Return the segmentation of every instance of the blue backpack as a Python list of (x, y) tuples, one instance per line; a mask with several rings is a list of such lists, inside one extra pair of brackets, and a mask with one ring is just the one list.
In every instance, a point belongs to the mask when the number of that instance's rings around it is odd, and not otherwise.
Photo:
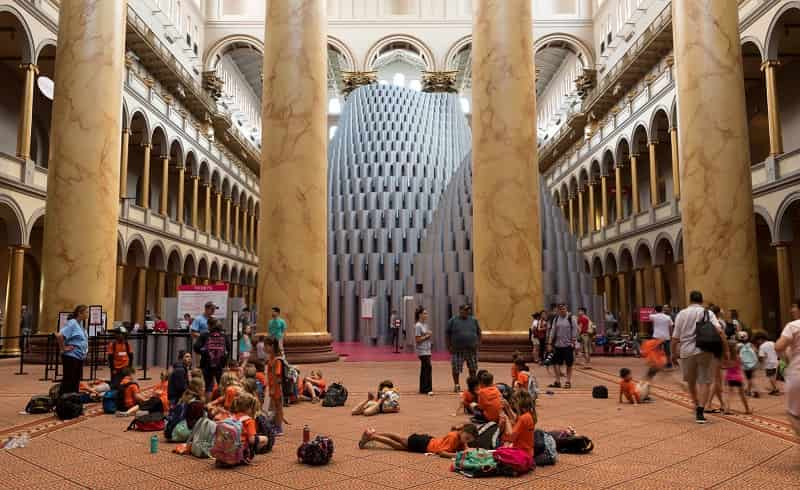
[(188, 411), (188, 405), (185, 403), (178, 403), (171, 409), (166, 422), (164, 433), (166, 440), (171, 441), (174, 428), (182, 421), (186, 420)]
[(105, 414), (114, 414), (117, 410), (117, 390), (111, 390), (104, 393), (102, 401), (103, 410)]

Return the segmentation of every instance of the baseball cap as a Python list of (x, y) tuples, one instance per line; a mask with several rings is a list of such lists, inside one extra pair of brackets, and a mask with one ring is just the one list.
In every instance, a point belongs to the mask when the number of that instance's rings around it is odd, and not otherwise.
[(204, 306), (206, 308), (214, 308), (216, 309), (217, 307), (213, 302), (209, 301), (210, 302), (206, 302)]

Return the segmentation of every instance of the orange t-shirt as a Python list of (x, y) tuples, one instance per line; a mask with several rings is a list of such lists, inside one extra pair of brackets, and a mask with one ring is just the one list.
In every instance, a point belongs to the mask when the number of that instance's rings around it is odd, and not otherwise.
[(633, 380), (627, 381), (623, 379), (620, 382), (620, 387), (623, 395), (627, 398), (635, 398), (638, 402), (639, 398), (639, 392), (637, 384)]
[(254, 419), (247, 415), (243, 413), (235, 413), (232, 417), (242, 423), (242, 444), (249, 445), (250, 437), (255, 437), (257, 433), (256, 423)]
[(170, 405), (168, 398), (168, 382), (163, 380), (159, 385), (154, 392), (154, 395), (158, 396), (162, 403), (164, 413), (169, 413)]
[(518, 417), (511, 434), (505, 436), (505, 440), (512, 443), (513, 447), (516, 448), (525, 450), (529, 456), (533, 457), (534, 447), (534, 432), (535, 426), (532, 415), (528, 412)]
[(269, 361), (268, 368), (268, 376), (269, 394), (272, 399), (278, 399), (282, 398), (281, 380), (283, 367), (280, 359), (272, 357)]
[(255, 376), (256, 380), (262, 384), (262, 386), (266, 387), (267, 385), (266, 375), (262, 372), (257, 372)]
[(129, 409), (138, 403), (135, 397), (140, 391), (139, 385), (131, 382), (132, 381), (130, 377), (124, 377), (120, 384), (123, 385), (127, 383), (131, 383), (125, 389), (123, 400), (125, 405), (125, 409)]
[(494, 386), (490, 386), (488, 387), (481, 387), (478, 391), (478, 406), (482, 411), (485, 418), (489, 421), (499, 422), (500, 413), (502, 410), (502, 396), (498, 389)]
[(107, 352), (109, 356), (113, 356), (113, 363), (114, 369), (121, 369), (129, 365), (129, 358), (128, 351), (130, 350), (130, 346), (127, 341), (119, 342), (115, 340), (109, 343)]
[(451, 431), (446, 436), (439, 438), (434, 438), (429, 441), (426, 450), (430, 453), (438, 453), (443, 452), (454, 453), (464, 448), (459, 435), (458, 431)]
[(241, 391), (241, 388), (237, 386), (228, 386), (225, 391), (224, 396), (223, 405), (226, 410), (230, 410), (233, 402), (238, 395)]
[(463, 405), (465, 408), (469, 408), (471, 405), (475, 400), (473, 395), (470, 391), (466, 390), (461, 393), (461, 398)]
[(511, 371), (511, 378), (512, 380), (516, 380), (518, 376), (519, 372), (518, 368), (517, 368), (516, 364), (512, 364)]
[(526, 390), (527, 390), (530, 376), (530, 373), (526, 371), (522, 371), (517, 374), (516, 380), (518, 385), (522, 388)]
[(658, 339), (651, 339), (643, 342), (640, 350), (645, 359), (648, 366), (658, 369), (662, 369), (667, 363), (666, 355), (664, 351), (660, 346), (665, 341)]

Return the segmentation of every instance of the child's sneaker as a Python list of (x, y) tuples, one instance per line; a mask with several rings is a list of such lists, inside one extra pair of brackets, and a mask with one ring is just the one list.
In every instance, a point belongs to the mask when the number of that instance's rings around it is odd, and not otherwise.
[(706, 424), (707, 420), (704, 415), (704, 408), (702, 407), (696, 407), (696, 423), (699, 424)]

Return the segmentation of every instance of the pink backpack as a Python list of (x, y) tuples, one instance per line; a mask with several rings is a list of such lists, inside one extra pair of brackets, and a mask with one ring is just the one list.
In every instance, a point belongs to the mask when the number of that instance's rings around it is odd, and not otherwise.
[(249, 462), (249, 457), (246, 445), (242, 443), (242, 433), (243, 429), (242, 422), (233, 418), (229, 418), (217, 423), (213, 443), (210, 452), (211, 457), (215, 458), (218, 463), (222, 465), (233, 466)]
[(494, 451), (493, 456), (499, 467), (507, 469), (517, 475), (524, 474), (530, 471), (534, 466), (534, 462), (532, 457), (528, 455), (526, 451), (522, 449), (510, 447), (500, 447)]

